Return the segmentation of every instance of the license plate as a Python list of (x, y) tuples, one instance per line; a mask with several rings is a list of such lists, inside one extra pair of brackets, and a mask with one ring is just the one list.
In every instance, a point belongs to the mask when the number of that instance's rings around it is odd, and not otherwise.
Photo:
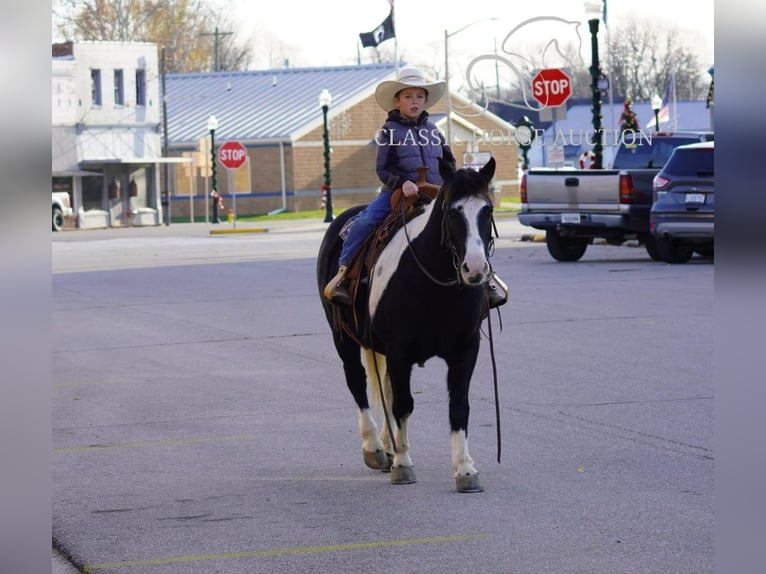
[(697, 193), (686, 193), (685, 198), (685, 203), (687, 204), (692, 203), (696, 203), (701, 204), (705, 203), (705, 194)]
[(566, 224), (579, 224), (581, 221), (581, 215), (578, 213), (561, 213), (561, 223)]

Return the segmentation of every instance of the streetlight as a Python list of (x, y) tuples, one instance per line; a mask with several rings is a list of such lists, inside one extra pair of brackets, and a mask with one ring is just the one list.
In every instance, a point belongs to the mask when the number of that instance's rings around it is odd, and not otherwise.
[(451, 111), (451, 101), (449, 83), (448, 43), (449, 38), (474, 25), (480, 22), (492, 20), (493, 21), (499, 20), (498, 18), (492, 17), (486, 17), (474, 21), (460, 28), (454, 32), (450, 33), (445, 29), (444, 32), (444, 46), (445, 68), (445, 87), (446, 91), (445, 96), (445, 103), (447, 123), (447, 142), (451, 149), (452, 146)]
[(215, 132), (218, 126), (218, 121), (213, 114), (208, 118), (207, 127), (210, 133), (211, 143), (211, 181), (212, 213), (212, 223), (220, 223), (219, 213), (218, 215), (219, 196), (217, 188), (216, 170), (217, 162), (214, 138)]
[(529, 167), (528, 158), (528, 152), (536, 136), (534, 126), (530, 119), (525, 115), (519, 119), (515, 125), (516, 128), (515, 137), (517, 143), (522, 152), (523, 160), (522, 168), (525, 172)]
[(662, 107), (663, 101), (661, 97), (657, 93), (652, 97), (651, 102), (652, 107), (655, 117), (655, 131), (659, 132), (660, 129), (659, 112)]
[(324, 222), (333, 222), (333, 216), (331, 183), (330, 162), (330, 149), (328, 125), (327, 118), (328, 114), (328, 110), (332, 100), (332, 96), (327, 89), (323, 89), (319, 96), (319, 103), (322, 110), (323, 118), (323, 132), (324, 154), (324, 181), (323, 190), (326, 194), (326, 214)]
[(601, 76), (599, 65), (598, 44), (598, 34), (600, 18), (601, 18), (603, 5), (602, 0), (585, 0), (584, 6), (591, 36), (591, 47), (592, 55), (590, 71), (591, 77), (593, 127), (596, 135), (596, 141), (593, 149), (594, 155), (594, 169), (601, 169), (603, 166), (603, 137), (601, 107), (601, 87), (599, 83)]

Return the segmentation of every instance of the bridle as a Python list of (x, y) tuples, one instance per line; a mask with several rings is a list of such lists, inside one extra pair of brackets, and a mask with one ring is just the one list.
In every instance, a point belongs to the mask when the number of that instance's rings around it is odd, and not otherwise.
[[(458, 252), (453, 238), (451, 234), (448, 222), (451, 205), (444, 200), (441, 206), (442, 211), (441, 228), (441, 237), (440, 244), (446, 248), (450, 253), (452, 257), (452, 265), (455, 272), (456, 278), (451, 280), (443, 281), (437, 278), (428, 271), (415, 252), (406, 225), (405, 209), (401, 210), (404, 231), (408, 248), (415, 262), (419, 268), (429, 280), (442, 287), (453, 287), (465, 285), (459, 270), (460, 264)], [(492, 253), (494, 250), (494, 239), (491, 234), (487, 246), (487, 253)], [(492, 228), (497, 236), (497, 230), (492, 212), (490, 218)], [(491, 206), (491, 203), (486, 203)]]

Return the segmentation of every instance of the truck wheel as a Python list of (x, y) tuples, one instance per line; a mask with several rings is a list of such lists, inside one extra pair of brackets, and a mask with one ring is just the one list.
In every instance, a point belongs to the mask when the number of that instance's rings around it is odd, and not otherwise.
[(548, 250), (551, 256), (558, 261), (567, 262), (576, 261), (580, 259), (586, 251), (588, 243), (588, 239), (567, 237), (561, 237), (558, 231), (550, 229), (546, 231), (546, 242)]
[(693, 248), (687, 245), (685, 245), (674, 239), (663, 238), (657, 237), (657, 247), (662, 258), (665, 262), (673, 264), (680, 263), (687, 263), (691, 258), (693, 254)]
[(642, 238), (643, 240), (644, 246), (649, 256), (655, 261), (664, 261), (658, 247), (657, 242), (657, 238), (652, 234), (648, 234)]
[(59, 207), (54, 206), (52, 209), (52, 231), (60, 231), (63, 229), (64, 221), (63, 213)]

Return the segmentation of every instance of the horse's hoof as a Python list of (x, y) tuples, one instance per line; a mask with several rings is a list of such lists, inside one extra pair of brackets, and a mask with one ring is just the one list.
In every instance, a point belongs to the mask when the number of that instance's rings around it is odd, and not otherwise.
[(398, 466), (392, 466), (390, 470), (391, 474), (391, 484), (411, 484), (416, 482), (415, 474), (412, 467)]
[(390, 469), (392, 462), (392, 457), (382, 450), (378, 450), (373, 452), (363, 451), (363, 456), (365, 464), (370, 468), (386, 472)]
[(464, 475), (456, 477), (456, 487), (458, 492), (465, 493), (470, 493), (483, 492), (483, 488), (480, 483), (478, 475)]

